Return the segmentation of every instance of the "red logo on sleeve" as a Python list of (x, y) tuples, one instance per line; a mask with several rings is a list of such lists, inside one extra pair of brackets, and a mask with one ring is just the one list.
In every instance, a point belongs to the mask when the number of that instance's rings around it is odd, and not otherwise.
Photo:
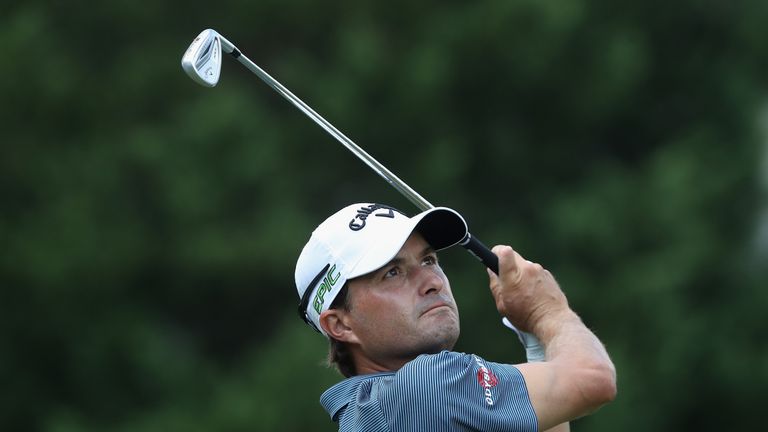
[(478, 382), (482, 387), (487, 388), (492, 388), (498, 384), (498, 378), (494, 375), (492, 371), (484, 367), (480, 367), (477, 372), (477, 378)]
[(498, 384), (498, 379), (489, 368), (485, 366), (479, 357), (473, 355), (474, 359), (478, 366), (477, 375), (478, 384), (483, 388), (483, 394), (486, 404), (490, 406), (494, 405), (494, 398), (491, 389)]

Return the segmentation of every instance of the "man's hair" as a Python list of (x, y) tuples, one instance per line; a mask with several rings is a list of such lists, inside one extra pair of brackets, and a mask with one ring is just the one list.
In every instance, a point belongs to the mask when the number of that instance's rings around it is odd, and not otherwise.
[[(356, 375), (356, 371), (353, 358), (347, 344), (335, 339), (329, 335), (329, 350), (327, 362), (329, 366), (335, 366), (340, 373), (347, 378)], [(346, 311), (350, 310), (351, 306), (348, 300), (348, 284), (345, 284), (340, 291), (332, 303), (329, 309), (340, 309)]]

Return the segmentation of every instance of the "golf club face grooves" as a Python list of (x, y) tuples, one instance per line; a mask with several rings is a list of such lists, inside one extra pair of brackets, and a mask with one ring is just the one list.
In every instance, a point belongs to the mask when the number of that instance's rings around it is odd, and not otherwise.
[(201, 67), (210, 60), (212, 48), (212, 45), (215, 45), (214, 40), (210, 40), (206, 45), (202, 53), (200, 54), (199, 59), (195, 62), (196, 69), (200, 70)]
[(214, 30), (206, 29), (199, 34), (192, 42), (182, 58), (182, 67), (187, 74), (197, 83), (208, 87), (212, 87), (216, 85), (220, 76), (221, 62), (221, 43), (220, 36)]
[[(213, 29), (206, 29), (201, 32), (186, 51), (182, 58), (182, 66), (185, 71), (195, 82), (208, 87), (214, 87), (218, 81), (222, 62), (220, 53), (222, 49), (230, 54), (253, 73), (311, 119), (351, 152), (418, 208), (424, 211), (435, 207), (351, 140), (347, 137), (300, 99), (248, 58), (229, 41)], [(468, 240), (461, 245), (478, 258), (490, 269), (498, 274), (498, 257), (477, 239), (468, 235)], [(209, 66), (204, 73), (210, 72), (210, 80), (200, 73), (198, 67)], [(202, 52), (198, 45), (201, 39), (205, 40), (207, 44)], [(207, 59), (202, 58), (209, 55)]]

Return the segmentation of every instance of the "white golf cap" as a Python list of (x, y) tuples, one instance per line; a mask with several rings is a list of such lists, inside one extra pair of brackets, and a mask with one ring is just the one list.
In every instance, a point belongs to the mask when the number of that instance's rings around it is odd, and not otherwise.
[(327, 310), (348, 280), (373, 272), (390, 262), (397, 254), (412, 232), (418, 231), (436, 251), (450, 247), (462, 241), (468, 232), (466, 222), (456, 211), (443, 207), (434, 208), (410, 217), (389, 206), (371, 203), (358, 203), (347, 206), (328, 218), (315, 229), (297, 260), (295, 275), (296, 285), (300, 299), (299, 314), (308, 323), (325, 335), (319, 323), (319, 314)]

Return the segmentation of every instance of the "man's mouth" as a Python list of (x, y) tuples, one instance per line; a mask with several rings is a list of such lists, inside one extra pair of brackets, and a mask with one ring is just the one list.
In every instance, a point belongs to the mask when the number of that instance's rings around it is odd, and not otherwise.
[(450, 310), (450, 305), (447, 303), (443, 302), (439, 302), (429, 306), (422, 314), (423, 315), (424, 315), (432, 311), (443, 308), (449, 308)]

